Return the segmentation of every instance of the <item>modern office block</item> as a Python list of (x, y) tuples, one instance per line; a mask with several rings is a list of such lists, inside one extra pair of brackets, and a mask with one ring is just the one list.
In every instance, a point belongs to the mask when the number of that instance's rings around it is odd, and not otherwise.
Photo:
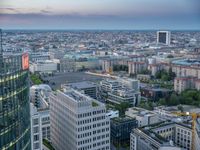
[(111, 119), (111, 140), (112, 144), (114, 144), (116, 146), (122, 145), (129, 144), (130, 136), (130, 134), (133, 128), (136, 128), (138, 124), (137, 123), (136, 119), (134, 119), (129, 117), (119, 118), (121, 117), (116, 117)]
[(51, 132), (51, 141), (56, 150), (81, 150), (85, 149), (90, 150), (96, 150), (101, 149), (110, 150), (110, 121), (109, 117), (106, 117), (106, 108), (104, 104), (85, 95), (80, 92), (70, 88), (63, 92), (59, 91), (55, 92), (50, 95), (50, 110)]
[(1, 66), (0, 67), (0, 149), (3, 150), (11, 149), (16, 150), (31, 150), (30, 120), (29, 91), (29, 79), (28, 75), (29, 61), (27, 53), (21, 54), (14, 54), (8, 55), (1, 52), (0, 59)]

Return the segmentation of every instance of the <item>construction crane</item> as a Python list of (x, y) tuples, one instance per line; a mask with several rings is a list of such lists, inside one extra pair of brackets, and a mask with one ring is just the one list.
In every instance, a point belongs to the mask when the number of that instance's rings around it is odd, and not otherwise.
[(109, 74), (112, 74), (113, 72), (113, 71), (112, 67), (109, 67)]
[(195, 113), (191, 112), (193, 113), (187, 112), (171, 112), (174, 114), (178, 116), (190, 116), (192, 119), (192, 141), (191, 150), (195, 150), (195, 137), (196, 123), (196, 119), (199, 118), (200, 118), (200, 114), (199, 113)]

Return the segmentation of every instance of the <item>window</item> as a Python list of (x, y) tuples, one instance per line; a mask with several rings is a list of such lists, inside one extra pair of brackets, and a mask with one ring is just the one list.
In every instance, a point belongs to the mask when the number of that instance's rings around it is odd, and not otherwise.
[(39, 124), (39, 119), (37, 118), (35, 119), (33, 119), (33, 125), (35, 125)]

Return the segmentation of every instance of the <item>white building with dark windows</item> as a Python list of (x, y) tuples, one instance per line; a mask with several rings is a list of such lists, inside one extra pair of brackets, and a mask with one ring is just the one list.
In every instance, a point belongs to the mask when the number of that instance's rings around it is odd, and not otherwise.
[(32, 150), (42, 150), (42, 147), (43, 139), (50, 141), (50, 117), (49, 110), (48, 108), (44, 109), (40, 109), (36, 108), (31, 102), (30, 106), (31, 110), (31, 134), (32, 146)]
[(133, 106), (137, 106), (140, 103), (141, 95), (139, 88), (140, 84), (139, 80), (128, 78), (118, 78), (114, 79), (106, 79), (101, 81), (100, 84), (100, 89), (102, 98), (103, 98), (112, 103), (119, 104), (123, 102), (129, 103), (129, 104)]
[(50, 105), (51, 133), (51, 141), (56, 150), (86, 150), (110, 150), (110, 118), (106, 116), (106, 108), (104, 104), (92, 98), (85, 95), (80, 92), (70, 88), (69, 88), (64, 91), (66, 92), (58, 91), (50, 95)]
[(186, 150), (184, 149), (191, 150), (192, 148), (192, 144), (196, 144), (197, 143), (192, 143), (192, 130), (190, 126), (189, 125), (171, 122), (163, 122), (141, 128), (133, 129), (131, 134), (130, 137), (130, 150), (150, 150), (154, 149), (155, 150), (166, 149), (166, 147), (169, 147), (169, 149), (175, 149)]

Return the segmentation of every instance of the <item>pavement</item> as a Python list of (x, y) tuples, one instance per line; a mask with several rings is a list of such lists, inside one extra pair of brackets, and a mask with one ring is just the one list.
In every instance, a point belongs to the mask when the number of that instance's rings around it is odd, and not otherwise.
[(101, 81), (104, 77), (92, 75), (91, 74), (87, 74), (84, 72), (68, 72), (66, 73), (56, 73), (52, 76), (42, 77), (44, 81), (45, 80), (49, 80), (49, 84), (51, 87), (51, 88), (55, 90), (60, 88), (61, 84), (77, 82), (84, 81), (88, 81), (97, 82)]

